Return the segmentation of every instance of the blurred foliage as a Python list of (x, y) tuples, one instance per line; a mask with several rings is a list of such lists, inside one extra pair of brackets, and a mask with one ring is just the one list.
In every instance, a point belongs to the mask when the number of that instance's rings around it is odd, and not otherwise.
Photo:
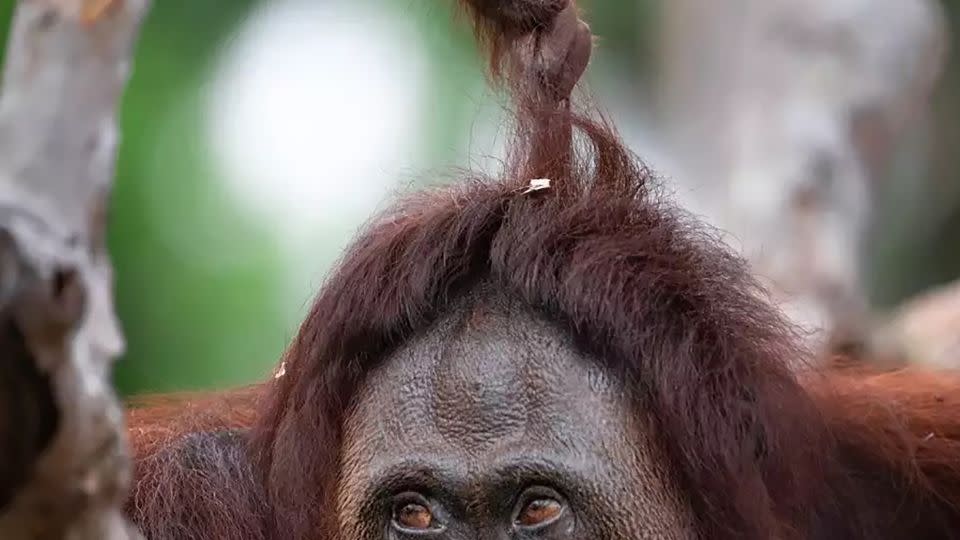
[[(203, 103), (199, 96), (217, 53), (257, 1), (247, 0), (194, 2), (190, 0), (163, 0), (155, 2), (138, 50), (135, 73), (126, 96), (123, 123), (124, 141), (120, 159), (110, 241), (117, 270), (118, 309), (128, 340), (128, 353), (117, 369), (117, 383), (125, 393), (216, 387), (245, 383), (263, 376), (273, 367), (296, 328), (288, 326), (289, 317), (279, 297), (283, 286), (283, 263), (266, 228), (232, 207), (212, 172), (207, 144), (202, 137)], [(470, 57), (468, 36), (452, 37), (447, 24), (432, 25), (434, 19), (450, 19), (449, 11), (419, 8), (411, 14), (423, 28), (446, 28), (448, 32), (428, 31), (424, 34), (445, 65), (459, 65)], [(189, 252), (219, 251), (231, 263), (227, 272), (180, 256), (171, 249), (170, 242), (190, 242)], [(431, 136), (443, 141), (453, 139), (455, 112), (450, 100), (434, 96), (442, 122)], [(153, 212), (167, 208), (168, 220), (144, 219)], [(168, 230), (156, 230), (159, 222)]]
[(890, 307), (933, 286), (950, 282), (960, 277), (960, 157), (956, 148), (960, 138), (960, 18), (960, 0), (941, 0), (948, 14), (951, 33), (949, 60), (933, 99), (933, 112), (926, 132), (916, 136), (929, 146), (927, 163), (903, 159), (898, 170), (893, 171), (882, 186), (875, 217), (876, 225), (870, 248), (871, 259), (869, 264), (872, 300), (878, 307)]
[[(124, 135), (113, 202), (110, 242), (115, 263), (118, 310), (128, 342), (127, 356), (118, 366), (117, 381), (123, 391), (154, 391), (242, 383), (262, 368), (264, 359), (273, 356), (282, 345), (282, 329), (277, 328), (277, 308), (271, 293), (279, 264), (264, 233), (223, 202), (222, 187), (213, 182), (202, 141), (197, 90), (203, 82), (218, 46), (254, 3), (247, 0), (200, 2), (161, 0), (155, 4), (142, 32), (133, 76), (125, 98), (122, 131)], [(191, 264), (191, 260), (176, 256), (164, 238), (171, 231), (158, 231), (148, 207), (169, 207), (170, 226), (198, 249), (211, 249), (230, 244), (243, 246), (245, 264), (232, 266), (229, 273)], [(150, 200), (160, 194), (164, 200)]]
[[(128, 342), (127, 354), (117, 368), (116, 379), (123, 393), (221, 387), (246, 383), (267, 375), (296, 329), (288, 304), (279, 299), (285, 283), (284, 261), (268, 228), (235, 207), (214, 174), (204, 131), (202, 94), (219, 52), (259, 0), (155, 0), (138, 48), (134, 74), (125, 97), (122, 122), (123, 138), (113, 203), (110, 242), (115, 264), (118, 309)], [(960, 54), (956, 54), (937, 100), (938, 113), (933, 136), (936, 144), (931, 171), (903, 170), (896, 180), (931, 193), (924, 201), (946, 201), (939, 224), (925, 229), (919, 239), (910, 224), (910, 212), (898, 212), (895, 196), (888, 197), (881, 215), (883, 236), (874, 245), (875, 298), (887, 305), (930, 285), (960, 275), (960, 250), (944, 253), (943, 245), (956, 246), (960, 225), (956, 151), (947, 147), (960, 141)], [(430, 167), (447, 168), (470, 146), (470, 127), (478, 111), (464, 89), (483, 89), (483, 77), (470, 32), (453, 15), (449, 2), (434, 0), (345, 0), (372, 3), (414, 23), (430, 56), (429, 109), (422, 160)], [(627, 74), (641, 88), (654, 67), (656, 1), (585, 0), (581, 1), (604, 47), (608, 73)], [(0, 37), (5, 44), (13, 2), (0, 3)], [(189, 257), (184, 253), (216, 253), (226, 266), (209, 265), (210, 257)], [(954, 28), (960, 28), (960, 0), (950, 0)], [(341, 242), (332, 241), (315, 249), (334, 251)], [(913, 212), (925, 210), (922, 203)]]

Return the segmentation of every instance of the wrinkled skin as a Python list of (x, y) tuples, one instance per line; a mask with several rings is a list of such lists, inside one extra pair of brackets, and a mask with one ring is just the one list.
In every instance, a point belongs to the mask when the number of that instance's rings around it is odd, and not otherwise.
[[(554, 325), (504, 298), (474, 295), (463, 301), (457, 309), (387, 358), (367, 379), (348, 420), (337, 509), (343, 537), (357, 540), (430, 538), (443, 539), (692, 539), (692, 513), (674, 486), (647, 419), (637, 417), (624, 390), (588, 358), (579, 353)], [(426, 529), (404, 527), (403, 510), (412, 501)], [(534, 527), (518, 523), (531, 507), (539, 519)]]

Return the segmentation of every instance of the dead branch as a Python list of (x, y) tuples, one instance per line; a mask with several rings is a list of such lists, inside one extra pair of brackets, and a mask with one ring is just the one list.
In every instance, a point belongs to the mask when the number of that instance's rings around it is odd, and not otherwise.
[(909, 363), (929, 366), (941, 369), (960, 369), (960, 281), (928, 291), (910, 300), (891, 314), (885, 324), (878, 328), (876, 337), (877, 349), (888, 356), (900, 359), (901, 363)]
[(876, 182), (909, 122), (923, 116), (944, 61), (947, 28), (940, 4), (932, 0), (745, 0), (672, 0), (665, 2), (663, 94), (674, 136), (672, 163), (683, 163), (688, 170), (674, 171), (687, 205), (730, 233), (731, 243), (751, 261), (753, 268), (797, 323), (813, 332), (812, 346), (820, 346), (826, 336), (857, 341), (867, 335), (869, 314), (862, 279), (862, 246), (869, 222)]
[(117, 108), (130, 71), (136, 37), (150, 0), (20, 0), (16, 8), (0, 98), (0, 371), (0, 538), (115, 540), (139, 537), (118, 511), (128, 484), (129, 470), (122, 411), (110, 384), (110, 366), (125, 346), (113, 309), (112, 273), (105, 242), (106, 218), (118, 143)]

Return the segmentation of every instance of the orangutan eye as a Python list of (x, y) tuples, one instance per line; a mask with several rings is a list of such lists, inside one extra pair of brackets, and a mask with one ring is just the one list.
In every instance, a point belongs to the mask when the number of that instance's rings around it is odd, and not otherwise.
[(394, 526), (402, 530), (414, 532), (422, 532), (436, 530), (440, 528), (434, 517), (430, 507), (430, 503), (423, 497), (418, 494), (409, 493), (397, 497), (394, 507), (393, 514), (393, 520)]
[(549, 491), (535, 490), (520, 500), (521, 504), (515, 522), (517, 526), (524, 528), (542, 528), (555, 522), (563, 512), (564, 506), (559, 496)]

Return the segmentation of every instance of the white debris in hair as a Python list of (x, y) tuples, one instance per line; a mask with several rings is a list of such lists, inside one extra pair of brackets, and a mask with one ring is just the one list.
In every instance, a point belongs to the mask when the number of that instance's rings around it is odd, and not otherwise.
[(522, 193), (527, 194), (533, 192), (549, 189), (551, 186), (551, 179), (543, 178), (539, 179), (535, 179), (531, 180), (528, 186)]
[(279, 379), (283, 377), (286, 373), (286, 363), (282, 362), (279, 368), (274, 376), (275, 379)]

